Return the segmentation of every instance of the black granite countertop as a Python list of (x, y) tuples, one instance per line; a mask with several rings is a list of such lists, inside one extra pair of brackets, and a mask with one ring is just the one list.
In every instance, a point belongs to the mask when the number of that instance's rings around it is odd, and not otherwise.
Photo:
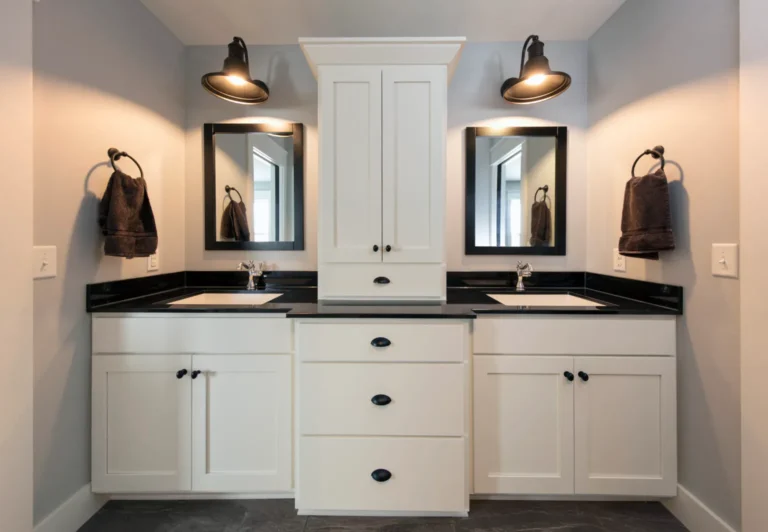
[[(166, 279), (162, 276), (89, 285), (87, 311), (97, 313), (272, 313), (294, 318), (474, 319), (486, 315), (518, 314), (653, 315), (682, 315), (682, 288), (580, 272), (567, 272), (563, 274), (540, 274), (532, 279), (526, 294), (570, 294), (591, 300), (602, 306), (513, 306), (500, 304), (487, 294), (516, 294), (510, 274), (456, 274), (448, 279), (447, 302), (431, 304), (420, 303), (366, 304), (317, 302), (316, 278), (305, 276), (301, 282), (287, 275), (272, 279), (260, 293), (281, 293), (279, 297), (263, 305), (173, 305), (175, 301), (207, 292), (244, 293), (233, 280), (218, 273), (206, 278), (203, 272), (182, 272), (168, 276), (184, 276)], [(135, 283), (133, 292), (129, 283)]]

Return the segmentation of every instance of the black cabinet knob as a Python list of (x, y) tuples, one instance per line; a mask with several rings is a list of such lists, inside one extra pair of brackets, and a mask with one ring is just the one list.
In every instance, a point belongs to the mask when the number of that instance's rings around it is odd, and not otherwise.
[(381, 276), (383, 277), (378, 277), (373, 280), (374, 283), (376, 284), (380, 284), (384, 285), (386, 284), (390, 284), (390, 280), (386, 277), (385, 277)]
[(574, 381), (574, 374), (569, 371), (565, 371), (563, 375), (569, 381)]
[(392, 476), (392, 475), (388, 470), (384, 469), (378, 469), (372, 472), (371, 476), (375, 481), (380, 482), (385, 482), (389, 480)]
[(178, 371), (177, 371), (176, 375), (177, 379), (180, 379), (184, 377), (188, 373), (187, 369), (182, 369)]
[(373, 247), (373, 251), (376, 252), (380, 251), (379, 250), (379, 246), (378, 245), (374, 245)]
[(191, 373), (191, 378), (193, 379), (195, 379), (203, 372), (199, 370), (195, 370)]
[(389, 339), (382, 337), (376, 337), (378, 338), (374, 338), (371, 342), (371, 345), (375, 347), (387, 347), (391, 345), (391, 341)]
[(387, 245), (385, 248), (386, 252), (391, 252), (392, 248), (391, 245)]
[(587, 382), (589, 379), (589, 375), (586, 373), (582, 371), (579, 371), (578, 374), (579, 377), (582, 381)]
[(392, 399), (388, 396), (383, 394), (379, 394), (374, 396), (371, 400), (372, 403), (377, 406), (385, 406), (391, 403)]

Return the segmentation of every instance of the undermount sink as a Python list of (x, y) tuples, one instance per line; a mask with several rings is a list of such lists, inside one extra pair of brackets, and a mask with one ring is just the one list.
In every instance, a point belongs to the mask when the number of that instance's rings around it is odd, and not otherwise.
[(487, 294), (492, 298), (502, 304), (508, 306), (549, 307), (603, 307), (604, 305), (591, 300), (568, 294), (523, 294)]
[(172, 302), (171, 305), (202, 305), (219, 306), (242, 305), (261, 305), (269, 302), (283, 294), (279, 293), (215, 293), (211, 292), (200, 294)]

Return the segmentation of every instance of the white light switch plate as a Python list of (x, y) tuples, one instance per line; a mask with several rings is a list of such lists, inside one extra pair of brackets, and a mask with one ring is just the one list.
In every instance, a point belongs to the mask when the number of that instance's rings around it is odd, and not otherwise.
[(33, 246), (33, 279), (43, 279), (56, 277), (57, 273), (57, 248), (54, 246)]
[(712, 275), (724, 277), (738, 278), (739, 272), (739, 263), (738, 244), (712, 244)]
[(147, 259), (147, 271), (150, 272), (159, 270), (159, 249), (154, 254), (150, 255)]
[(613, 270), (619, 272), (626, 272), (626, 257), (620, 254), (618, 248), (614, 248), (613, 253)]

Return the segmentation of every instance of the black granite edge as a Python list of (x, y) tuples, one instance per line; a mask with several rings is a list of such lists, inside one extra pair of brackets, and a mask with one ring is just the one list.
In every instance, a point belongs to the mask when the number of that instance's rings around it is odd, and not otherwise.
[(185, 287), (185, 271), (163, 274), (91, 284), (86, 284), (86, 310), (90, 312), (99, 307), (158, 293), (167, 292)]
[[(229, 271), (225, 270), (215, 271), (201, 271), (187, 270), (186, 275), (186, 287), (246, 287), (248, 279), (248, 273), (244, 271)], [(318, 276), (317, 271), (267, 271), (264, 278), (267, 287), (274, 286), (299, 287), (316, 287)]]
[[(509, 271), (461, 271), (447, 272), (447, 288), (472, 288), (515, 287), (517, 282), (517, 275), (515, 270)], [(585, 284), (585, 272), (570, 272), (536, 271), (524, 281), (526, 288), (583, 288)]]
[(625, 278), (586, 272), (585, 288), (595, 291), (609, 294), (665, 308), (673, 311), (679, 315), (683, 315), (683, 287)]

